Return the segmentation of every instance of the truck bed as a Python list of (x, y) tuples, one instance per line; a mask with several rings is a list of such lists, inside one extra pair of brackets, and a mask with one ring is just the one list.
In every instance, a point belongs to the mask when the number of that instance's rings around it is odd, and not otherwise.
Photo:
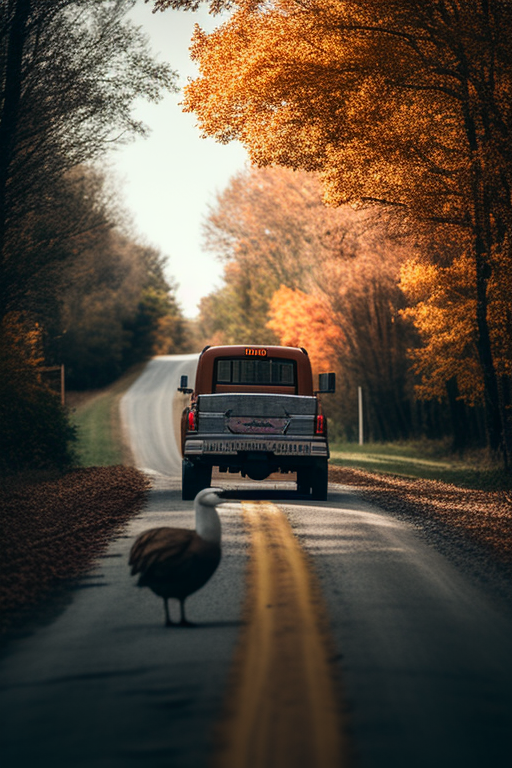
[(200, 395), (198, 401), (199, 433), (206, 435), (212, 434), (281, 435), (313, 436), (317, 406), (316, 398), (308, 396), (243, 393), (217, 394)]

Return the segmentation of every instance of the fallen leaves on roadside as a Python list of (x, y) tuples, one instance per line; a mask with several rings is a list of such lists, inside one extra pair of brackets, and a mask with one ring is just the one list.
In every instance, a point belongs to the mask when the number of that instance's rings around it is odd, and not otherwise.
[(351, 468), (329, 467), (329, 481), (355, 486), (362, 497), (392, 512), (404, 512), (415, 515), (422, 521), (433, 518), (452, 528), (488, 549), (502, 562), (512, 565), (512, 494), (502, 491), (487, 491), (462, 488), (438, 481), (417, 479), (408, 479), (391, 475), (380, 475)]
[(0, 561), (0, 629), (4, 629), (23, 608), (36, 603), (58, 585), (82, 575), (100, 554), (114, 534), (120, 531), (124, 523), (141, 509), (148, 487), (148, 482), (144, 475), (132, 467), (116, 466), (76, 469), (57, 479), (32, 482), (17, 478), (2, 481), (0, 515), (0, 538), (2, 549)]

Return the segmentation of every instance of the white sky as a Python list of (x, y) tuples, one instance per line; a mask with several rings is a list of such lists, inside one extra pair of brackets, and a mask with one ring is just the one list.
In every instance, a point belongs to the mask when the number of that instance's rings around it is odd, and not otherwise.
[[(233, 174), (245, 166), (246, 152), (237, 142), (222, 146), (211, 139), (201, 139), (194, 115), (183, 113), (179, 104), (183, 94), (168, 95), (158, 104), (141, 103), (135, 115), (151, 128), (151, 135), (145, 139), (139, 138), (114, 153), (112, 164), (119, 181), (125, 206), (131, 214), (138, 233), (144, 240), (157, 247), (169, 258), (168, 274), (179, 282), (178, 298), (186, 316), (191, 317), (197, 314), (197, 301), (221, 284), (222, 267), (211, 254), (201, 251), (201, 220), (206, 215), (208, 203), (212, 203), (216, 193), (224, 188)], [(152, 15), (152, 5), (139, 0), (132, 13), (133, 20), (149, 35), (153, 52), (180, 74), (180, 86), (196, 74), (196, 68), (189, 58), (188, 49), (195, 22), (210, 30), (216, 22), (203, 8), (195, 14), (169, 10)]]

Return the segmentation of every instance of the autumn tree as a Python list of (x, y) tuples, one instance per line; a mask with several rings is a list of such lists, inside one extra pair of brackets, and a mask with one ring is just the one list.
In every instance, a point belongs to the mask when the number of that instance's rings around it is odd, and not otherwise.
[(164, 259), (156, 249), (141, 245), (114, 229), (107, 232), (100, 242), (84, 253), (82, 259), (66, 273), (67, 285), (63, 286), (59, 319), (53, 330), (54, 340), (52, 346), (58, 353), (58, 359), (66, 365), (68, 385), (78, 389), (99, 387), (111, 382), (130, 366), (143, 361), (157, 353), (166, 354), (187, 351), (185, 332), (185, 321), (175, 296), (175, 288), (168, 283), (163, 272)]
[(37, 271), (36, 280), (27, 283), (29, 289), (24, 298), (25, 316), (30, 316), (44, 331), (43, 351), (47, 364), (66, 364), (68, 386), (78, 389), (103, 385), (111, 381), (128, 367), (158, 352), (163, 354), (186, 350), (186, 324), (176, 298), (176, 285), (165, 276), (167, 260), (157, 249), (140, 243), (131, 230), (129, 220), (118, 202), (118, 192), (100, 171), (78, 166), (67, 178), (66, 210), (70, 231), (65, 238), (61, 221), (51, 216), (45, 223), (48, 242), (56, 241), (61, 256), (49, 260), (45, 267)]
[[(280, 336), (281, 342), (308, 347), (317, 370), (336, 367), (346, 397), (355, 405), (357, 386), (363, 387), (373, 439), (385, 441), (408, 438), (412, 429), (411, 405), (413, 394), (409, 372), (408, 350), (414, 345), (414, 336), (400, 312), (405, 305), (404, 297), (397, 284), (400, 266), (405, 253), (399, 248), (376, 237), (360, 246), (357, 256), (350, 259), (338, 259), (318, 265), (318, 284), (311, 294), (282, 287), (273, 296), (270, 307), (270, 327)], [(343, 405), (341, 419), (350, 421), (356, 410), (352, 406), (352, 417)]]
[(405, 306), (404, 296), (397, 285), (400, 265), (412, 253), (388, 234), (384, 225), (375, 215), (346, 207), (328, 208), (322, 203), (320, 183), (314, 175), (280, 168), (264, 169), (250, 168), (234, 177), (211, 210), (205, 228), (208, 247), (225, 263), (225, 286), (202, 300), (200, 320), (210, 342), (234, 343), (246, 340), (261, 343), (277, 342), (308, 348), (316, 373), (336, 368), (339, 375), (338, 416), (346, 427), (352, 420), (358, 385), (364, 387), (372, 417), (372, 433), (377, 440), (408, 436), (411, 427), (410, 404), (413, 395), (409, 380), (407, 350), (414, 340), (408, 324), (398, 311)]
[[(47, 390), (27, 358), (31, 337), (37, 327), (42, 332), (45, 350), (49, 350), (48, 335), (58, 322), (62, 268), (81, 258), (99, 233), (103, 238), (113, 223), (105, 218), (99, 196), (95, 196), (90, 176), (79, 171), (85, 162), (95, 161), (107, 150), (136, 133), (143, 134), (146, 128), (133, 117), (133, 104), (138, 97), (156, 101), (165, 89), (174, 88), (174, 75), (168, 66), (154, 62), (142, 32), (129, 22), (126, 15), (136, 0), (7, 0), (0, 4), (0, 357), (2, 388), (0, 419), (1, 451), (4, 458), (0, 469), (18, 469), (52, 462), (62, 465), (71, 459), (67, 446), (71, 434), (66, 417), (54, 395)], [(21, 455), (17, 450), (16, 439), (31, 447)]]
[[(238, 139), (247, 147), (252, 161), (259, 165), (277, 164), (320, 172), (328, 201), (336, 205), (346, 202), (384, 206), (395, 211), (410, 228), (415, 229), (425, 222), (433, 222), (445, 230), (456, 228), (471, 261), (474, 290), (474, 341), (481, 372), (490, 446), (504, 449), (506, 410), (499, 388), (488, 291), (502, 258), (510, 261), (512, 157), (510, 152), (512, 63), (511, 57), (512, 7), (507, 0), (388, 0), (355, 0), (349, 3), (338, 0), (279, 0), (271, 5), (248, 2), (234, 3), (232, 16), (209, 36), (197, 28), (191, 50), (202, 74), (187, 88), (186, 109), (196, 112), (203, 132), (222, 141)], [(159, 0), (156, 7), (181, 7), (180, 1)]]
[[(415, 258), (402, 265), (400, 287), (410, 304), (401, 315), (413, 321), (422, 342), (421, 346), (411, 352), (411, 358), (415, 372), (422, 378), (415, 390), (421, 399), (448, 399), (454, 420), (462, 422), (454, 443), (461, 451), (467, 446), (468, 427), (463, 403), (472, 407), (483, 401), (484, 383), (476, 343), (477, 334), (475, 306), (477, 302), (474, 279), (473, 263), (467, 252), (463, 252), (447, 264), (430, 264)], [(509, 409), (511, 405), (512, 349), (510, 330), (512, 326), (512, 287), (511, 274), (505, 259), (497, 261), (488, 288), (489, 303), (488, 309), (494, 358), (504, 406)]]
[(132, 116), (133, 102), (140, 97), (155, 101), (165, 89), (173, 88), (173, 74), (166, 65), (157, 64), (151, 57), (146, 40), (125, 16), (135, 0), (99, 0), (8, 0), (0, 8), (0, 315), (19, 306), (26, 284), (50, 256), (44, 231), (45, 217), (54, 218), (60, 212), (64, 239), (69, 237), (71, 224), (62, 207), (65, 203), (66, 176), (76, 166), (95, 159), (118, 142), (126, 141), (134, 133), (144, 134), (146, 128)]
[(27, 328), (22, 315), (12, 313), (3, 318), (0, 340), (0, 476), (28, 468), (45, 469), (68, 466), (74, 459), (73, 447), (74, 431), (69, 422), (57, 396), (42, 384), (37, 374), (37, 366), (40, 360), (41, 329), (33, 325)]
[(315, 175), (278, 168), (266, 169), (249, 168), (235, 175), (210, 208), (204, 226), (205, 248), (225, 265), (224, 278), (225, 285), (201, 301), (200, 321), (205, 337), (226, 343), (254, 340), (258, 343), (273, 343), (277, 336), (266, 326), (269, 306), (273, 294), (282, 286), (310, 291), (315, 281), (315, 271), (321, 261), (342, 253), (348, 258), (356, 252), (358, 235), (363, 233), (367, 225), (365, 217), (324, 206), (321, 197), (321, 187)]
[(223, 275), (224, 285), (200, 300), (198, 326), (201, 337), (209, 344), (233, 344), (244, 343), (273, 344), (277, 343), (277, 335), (267, 327), (267, 316), (272, 290), (261, 271), (246, 272), (245, 268), (235, 262), (226, 264)]

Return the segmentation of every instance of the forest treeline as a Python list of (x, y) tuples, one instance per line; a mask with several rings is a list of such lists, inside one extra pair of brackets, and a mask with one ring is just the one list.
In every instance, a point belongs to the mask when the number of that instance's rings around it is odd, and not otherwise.
[(0, 471), (70, 463), (72, 430), (58, 398), (49, 388), (44, 370), (64, 364), (69, 388), (99, 387), (111, 381), (130, 366), (156, 352), (182, 351), (187, 345), (186, 324), (175, 297), (175, 286), (165, 278), (165, 257), (132, 234), (109, 178), (99, 169), (99, 162), (114, 145), (146, 132), (146, 127), (132, 117), (135, 99), (157, 100), (167, 91), (175, 89), (175, 74), (169, 67), (154, 60), (145, 37), (127, 16), (135, 0), (6, 0), (0, 7)]
[[(315, 372), (337, 370), (337, 396), (324, 399), (336, 437), (356, 441), (358, 434), (358, 386), (363, 388), (366, 437), (381, 442), (425, 436), (435, 438), (452, 437), (454, 450), (485, 443), (485, 426), (482, 409), (474, 398), (471, 377), (464, 383), (467, 405), (452, 391), (455, 383), (445, 366), (452, 363), (435, 348), (430, 362), (423, 342), (433, 315), (416, 318), (419, 285), (418, 266), (424, 245), (395, 232), (393, 222), (372, 210), (355, 210), (348, 206), (328, 207), (323, 204), (321, 184), (316, 174), (279, 168), (250, 168), (234, 177), (212, 206), (204, 226), (206, 248), (224, 264), (224, 285), (200, 302), (199, 331), (211, 343), (235, 343), (240, 340), (307, 347)], [(454, 337), (462, 344), (468, 328), (467, 317), (452, 318)], [(416, 359), (419, 354), (423, 365), (431, 364), (435, 375), (422, 378)], [(446, 293), (459, 291), (460, 285), (446, 285)], [(475, 357), (466, 361), (469, 373), (475, 365)], [(427, 269), (423, 281), (431, 277)], [(429, 286), (422, 289), (429, 295)]]
[[(507, 0), (308, 0), (275, 0), (272, 4), (230, 0), (211, 0), (210, 10), (230, 12), (211, 34), (196, 27), (191, 50), (200, 74), (186, 88), (184, 109), (195, 113), (203, 133), (222, 142), (241, 140), (255, 165), (317, 174), (325, 201), (346, 223), (310, 235), (307, 226), (289, 236), (279, 257), (269, 243), (260, 263), (268, 262), (267, 282), (243, 267), (258, 251), (248, 237), (227, 233), (219, 247), (232, 249), (226, 265), (226, 287), (203, 304), (203, 317), (218, 334), (225, 316), (227, 338), (232, 338), (233, 318), (224, 305), (241, 287), (262, 319), (270, 310), (270, 325), (264, 331), (290, 341), (313, 328), (324, 328), (342, 366), (366, 387), (372, 406), (375, 437), (405, 434), (444, 401), (450, 407), (457, 440), (481, 432), (480, 414), (487, 444), (509, 467), (511, 451), (512, 298), (511, 259), (512, 237), (512, 4)], [(196, 0), (154, 0), (154, 9), (198, 7)], [(296, 235), (304, 241), (302, 253), (294, 252)], [(280, 288), (278, 273), (288, 270)], [(336, 242), (345, 228), (348, 239)], [(351, 232), (356, 242), (352, 256)]]

